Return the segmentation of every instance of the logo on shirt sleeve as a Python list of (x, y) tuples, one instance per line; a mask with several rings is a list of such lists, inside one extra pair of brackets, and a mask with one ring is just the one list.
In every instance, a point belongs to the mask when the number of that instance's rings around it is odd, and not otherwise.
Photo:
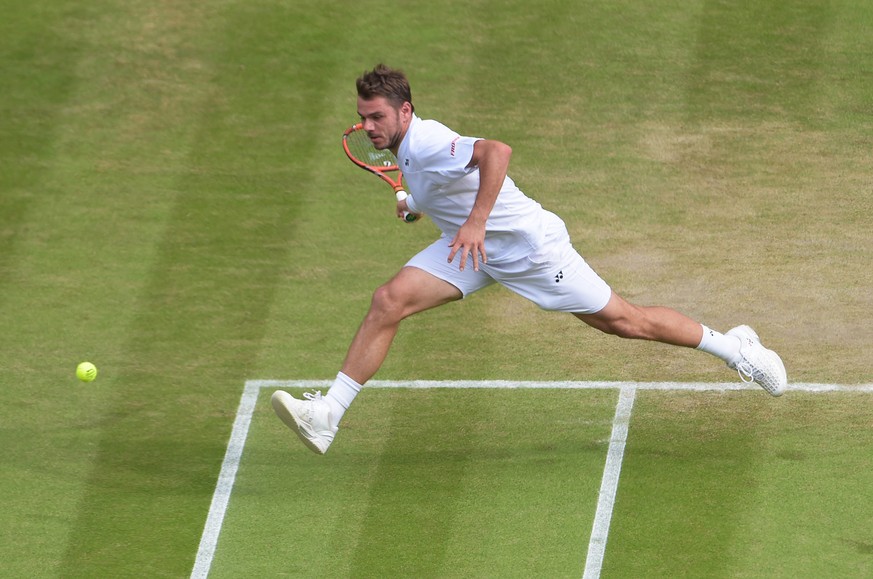
[(452, 140), (450, 148), (450, 154), (453, 158), (454, 157), (456, 153), (456, 145), (457, 141), (461, 138), (459, 136)]

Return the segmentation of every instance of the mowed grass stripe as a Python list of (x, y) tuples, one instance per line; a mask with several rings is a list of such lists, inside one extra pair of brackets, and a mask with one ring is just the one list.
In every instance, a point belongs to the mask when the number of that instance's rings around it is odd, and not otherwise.
[[(39, 17), (23, 7), (6, 6), (0, 25), (0, 86), (0, 209), (0, 317), (4, 322), (4, 331), (0, 333), (0, 349), (4, 370), (0, 378), (0, 441), (3, 447), (3, 467), (0, 471), (0, 555), (5, 573), (14, 576), (43, 576), (54, 572), (65, 542), (68, 527), (55, 521), (73, 517), (88, 458), (62, 462), (52, 448), (71, 451), (86, 443), (87, 435), (60, 439), (40, 422), (41, 413), (33, 409), (28, 385), (48, 386), (49, 381), (39, 375), (37, 349), (46, 341), (31, 308), (37, 292), (51, 285), (49, 276), (58, 263), (48, 258), (31, 256), (32, 248), (41, 244), (45, 231), (33, 226), (54, 210), (40, 192), (51, 170), (62, 108), (75, 90), (74, 66), (79, 56), (75, 40), (54, 34), (68, 24), (63, 9), (45, 10)], [(57, 496), (53, 521), (45, 518), (41, 496)], [(63, 425), (74, 424), (82, 419), (81, 408), (74, 408)], [(26, 555), (35, 551), (45, 554), (38, 561)], [(48, 349), (55, 352), (60, 344), (50, 342)]]
[[(86, 501), (89, 508), (78, 521), (75, 542), (68, 551), (68, 567), (97, 571), (108, 566), (131, 572), (177, 573), (188, 568), (212, 493), (212, 482), (223, 457), (222, 441), (228, 436), (238, 380), (253, 370), (275, 296), (296, 234), (298, 212), (305, 196), (300, 191), (314, 180), (318, 165), (310, 144), (319, 136), (325, 111), (320, 101), (334, 61), (305, 45), (330, 44), (330, 30), (307, 22), (303, 8), (270, 6), (270, 19), (256, 6), (231, 6), (215, 15), (192, 49), (202, 54), (208, 82), (201, 87), (205, 95), (190, 119), (193, 141), (186, 168), (176, 183), (179, 193), (158, 250), (159, 255), (139, 303), (137, 316), (126, 349), (123, 383), (114, 393), (114, 419), (105, 430)], [(121, 479), (129, 482), (108, 492), (106, 488)], [(150, 524), (141, 524), (143, 512), (150, 512)], [(288, 22), (295, 22), (295, 33), (289, 35)], [(113, 550), (104, 548), (110, 536)], [(136, 480), (125, 477), (138, 472)]]
[[(37, 15), (24, 6), (7, 6), (0, 26), (0, 63), (0, 86), (4, 87), (0, 102), (0, 115), (4, 119), (0, 129), (0, 161), (3, 167), (0, 176), (0, 290), (15, 282), (15, 245), (26, 234), (30, 207), (41, 200), (40, 185), (51, 165), (53, 144), (58, 136), (63, 107), (76, 88), (75, 67), (81, 54), (75, 38), (55, 33), (76, 21), (58, 6), (47, 8)], [(1, 291), (0, 304), (11, 292)]]
[[(130, 31), (134, 48), (124, 54), (141, 74), (137, 114), (143, 133), (132, 136), (143, 140), (142, 149), (167, 154), (174, 199), (160, 239), (154, 245), (157, 255), (142, 283), (129, 333), (125, 338), (94, 464), (62, 568), (79, 575), (176, 575), (190, 571), (189, 558), (211, 490), (211, 478), (220, 461), (235, 393), (222, 394), (222, 382), (244, 374), (255, 352), (279, 268), (285, 260), (288, 228), (293, 228), (296, 199), (288, 190), (289, 171), (273, 166), (279, 130), (262, 139), (247, 133), (253, 115), (270, 115), (240, 72), (233, 55), (251, 53), (226, 40), (241, 37), (230, 32), (239, 20), (220, 5), (175, 7), (143, 7), (145, 13), (117, 8), (109, 12), (140, 23)], [(128, 150), (129, 160), (118, 181), (142, 169), (135, 150)], [(151, 191), (147, 186), (138, 192), (147, 206)]]
[[(144, 125), (140, 107), (153, 83), (166, 78), (145, 74), (148, 63), (136, 61), (154, 52), (156, 46), (133, 43), (147, 15), (133, 15), (111, 3), (102, 2), (76, 7), (46, 6), (23, 8), (4, 18), (14, 49), (4, 53), (4, 72), (16, 76), (3, 91), (4, 127), (12, 130), (3, 139), (4, 150), (20, 157), (3, 161), (3, 232), (13, 232), (2, 258), (0, 313), (5, 325), (0, 344), (7, 372), (1, 377), (3, 441), (9, 461), (3, 471), (3, 497), (12, 504), (2, 512), (12, 522), (0, 526), (13, 531), (0, 547), (5, 572), (18, 577), (68, 573), (63, 557), (81, 509), (86, 507), (85, 488), (99, 442), (107, 405), (141, 286), (155, 255), (153, 243), (161, 234), (163, 219), (171, 202), (172, 159), (158, 158), (165, 151), (150, 140), (166, 119), (151, 119), (152, 126)], [(76, 362), (91, 358), (100, 368), (100, 380), (84, 388), (72, 375)], [(7, 213), (5, 203), (12, 198), (26, 203)], [(17, 33), (32, 39), (34, 44), (17, 43)]]
[[(129, 343), (138, 325), (152, 272), (167, 267), (161, 263), (160, 244), (181, 192), (180, 179), (188, 173), (188, 159), (197, 132), (197, 112), (209, 95), (208, 74), (197, 42), (207, 20), (199, 9), (103, 2), (87, 25), (70, 26), (85, 54), (76, 72), (80, 80), (75, 100), (65, 112), (78, 122), (64, 127), (63, 149), (73, 157), (64, 164), (64, 185), (77, 208), (66, 216), (95, 247), (78, 242), (67, 245), (71, 252), (80, 252), (95, 265), (78, 274), (91, 275), (73, 302), (88, 312), (79, 318), (79, 336), (64, 335), (79, 350), (66, 356), (71, 360), (87, 357), (97, 363), (101, 373), (89, 390), (100, 393), (99, 403), (89, 408), (90, 445), (83, 449), (91, 461), (80, 479), (85, 488), (78, 498), (76, 515), (69, 520), (69, 537), (57, 567), (62, 576), (100, 575), (144, 573), (153, 560), (160, 567), (162, 557), (173, 558), (173, 553), (150, 551), (148, 539), (130, 546), (131, 535), (165, 532), (170, 537), (165, 524), (174, 518), (161, 510), (170, 509), (157, 481), (169, 471), (144, 464), (143, 454), (171, 458), (174, 445), (167, 437), (147, 451), (135, 446), (148, 437), (141, 428), (123, 429), (132, 415), (145, 422), (162, 414), (162, 404), (172, 403), (150, 380), (131, 381), (131, 374), (154, 361), (144, 360), (130, 352)], [(66, 396), (55, 398), (66, 406), (79, 401), (66, 383)], [(143, 395), (132, 408), (120, 401), (137, 399), (132, 391)], [(156, 421), (169, 438), (174, 431)]]

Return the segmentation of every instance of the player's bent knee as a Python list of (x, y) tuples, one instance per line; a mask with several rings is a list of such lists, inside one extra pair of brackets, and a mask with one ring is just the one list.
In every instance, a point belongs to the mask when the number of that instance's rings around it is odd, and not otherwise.
[(384, 313), (390, 312), (398, 307), (398, 302), (388, 284), (386, 284), (379, 287), (375, 290), (371, 299), (371, 311), (375, 310)]
[(408, 301), (405, 296), (405, 292), (395, 287), (390, 281), (376, 289), (371, 299), (370, 314), (375, 315), (390, 321), (399, 321), (405, 317)]

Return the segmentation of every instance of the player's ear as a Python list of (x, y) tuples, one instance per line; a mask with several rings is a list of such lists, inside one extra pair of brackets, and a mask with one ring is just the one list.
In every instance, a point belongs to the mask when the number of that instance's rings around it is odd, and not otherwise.
[(412, 117), (413, 109), (411, 102), (405, 101), (400, 108), (400, 112), (404, 119), (408, 119)]

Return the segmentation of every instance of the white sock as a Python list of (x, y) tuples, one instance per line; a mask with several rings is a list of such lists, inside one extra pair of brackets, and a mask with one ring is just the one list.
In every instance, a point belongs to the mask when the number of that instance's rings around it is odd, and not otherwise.
[(740, 357), (740, 349), (741, 341), (735, 337), (722, 334), (703, 325), (703, 336), (697, 349), (711, 354), (725, 361), (726, 363), (731, 364), (739, 361)]
[(329, 389), (325, 397), (330, 407), (331, 413), (331, 420), (332, 426), (336, 427), (356, 396), (361, 391), (361, 385), (343, 373), (339, 372), (333, 384)]

